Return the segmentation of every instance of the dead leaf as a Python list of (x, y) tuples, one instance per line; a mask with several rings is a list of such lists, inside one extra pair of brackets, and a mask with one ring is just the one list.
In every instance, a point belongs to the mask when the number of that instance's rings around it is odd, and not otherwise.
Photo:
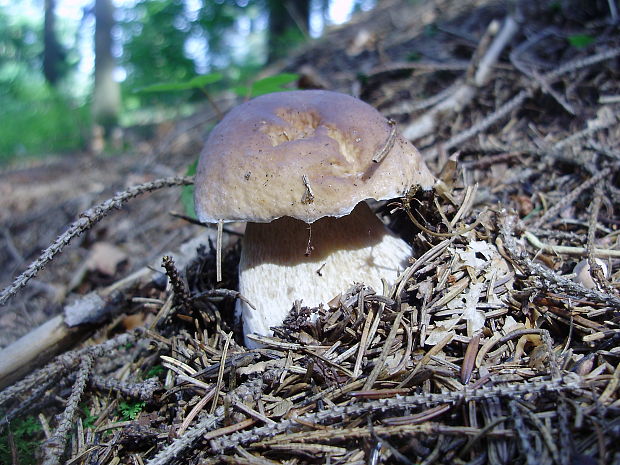
[(86, 266), (89, 271), (98, 271), (109, 276), (113, 276), (116, 272), (118, 265), (127, 259), (127, 254), (115, 245), (105, 242), (98, 242), (92, 245), (89, 256), (86, 261)]

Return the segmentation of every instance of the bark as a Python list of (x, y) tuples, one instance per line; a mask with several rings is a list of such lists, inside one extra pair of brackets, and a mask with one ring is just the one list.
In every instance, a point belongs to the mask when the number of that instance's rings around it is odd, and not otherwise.
[(116, 64), (112, 52), (113, 41), (112, 32), (114, 24), (114, 8), (112, 0), (95, 0), (95, 16), (96, 20), (95, 35), (95, 78), (93, 98), (93, 113), (94, 123), (103, 127), (107, 137), (117, 124), (120, 107), (120, 91), (119, 84), (114, 79), (113, 75)]

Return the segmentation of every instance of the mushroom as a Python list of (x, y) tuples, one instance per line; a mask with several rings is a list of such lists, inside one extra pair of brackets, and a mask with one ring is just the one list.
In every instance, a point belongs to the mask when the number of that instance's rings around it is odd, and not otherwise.
[(375, 289), (382, 289), (382, 278), (392, 284), (407, 265), (413, 251), (408, 244), (390, 232), (364, 201), (368, 199), (385, 200), (405, 195), (412, 186), (431, 187), (435, 180), (412, 144), (396, 133), (395, 126), (369, 105), (348, 95), (327, 91), (310, 90), (283, 92), (260, 96), (231, 110), (211, 132), (200, 155), (195, 182), (195, 204), (198, 218), (204, 223), (248, 222), (243, 240), (239, 270), (239, 291), (255, 308), (241, 300), (237, 301), (237, 311), (242, 315), (246, 345), (253, 346), (247, 334), (271, 335), (271, 327), (281, 324), (296, 299), (306, 306), (315, 307), (330, 300), (355, 282), (361, 282)]
[[(596, 289), (596, 284), (592, 276), (589, 263), (587, 259), (584, 259), (577, 263), (574, 268), (573, 272), (575, 276), (574, 281), (579, 283), (588, 289)], [(595, 262), (600, 266), (603, 274), (605, 277), (607, 274), (607, 267), (604, 261), (598, 258), (595, 258)]]

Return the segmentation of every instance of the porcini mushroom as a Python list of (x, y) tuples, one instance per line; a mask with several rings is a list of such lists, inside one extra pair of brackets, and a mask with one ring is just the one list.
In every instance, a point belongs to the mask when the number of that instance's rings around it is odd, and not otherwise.
[(403, 196), (414, 184), (428, 190), (435, 181), (415, 148), (395, 131), (395, 127), (371, 106), (357, 99), (340, 93), (313, 90), (283, 92), (260, 96), (231, 110), (211, 132), (200, 156), (195, 183), (195, 202), (198, 218), (205, 223), (248, 221), (243, 241), (239, 270), (239, 291), (256, 309), (239, 300), (236, 309), (241, 312), (245, 334), (270, 335), (270, 328), (281, 323), (296, 300), (302, 300), (305, 306), (314, 307), (327, 302), (356, 281), (381, 291), (381, 277), (392, 283), (407, 264), (412, 252), (408, 244), (390, 232), (365, 203), (367, 199), (384, 200)]

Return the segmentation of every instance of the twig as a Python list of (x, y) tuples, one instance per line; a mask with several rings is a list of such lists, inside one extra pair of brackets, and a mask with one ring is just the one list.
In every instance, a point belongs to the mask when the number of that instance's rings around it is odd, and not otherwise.
[(532, 275), (541, 278), (542, 282), (538, 284), (538, 287), (548, 291), (550, 287), (557, 289), (558, 292), (568, 292), (574, 295), (581, 296), (592, 301), (613, 307), (617, 309), (620, 308), (620, 298), (592, 289), (588, 289), (580, 284), (561, 276), (540, 264), (534, 262), (517, 246), (514, 234), (514, 230), (518, 219), (512, 215), (504, 214), (501, 219), (500, 226), (500, 230), (504, 238), (504, 245), (513, 260), (526, 270)]
[(574, 116), (575, 112), (571, 105), (556, 91), (552, 88), (546, 80), (534, 69), (527, 68), (519, 58), (529, 47), (540, 42), (544, 38), (552, 34), (556, 34), (555, 28), (550, 27), (536, 34), (520, 45), (513, 50), (510, 55), (510, 61), (518, 70), (531, 79), (535, 80), (543, 91), (544, 92), (552, 96), (560, 105), (564, 107), (566, 111)]
[(156, 391), (162, 389), (162, 383), (156, 378), (150, 378), (138, 383), (129, 383), (120, 381), (114, 378), (107, 378), (100, 376), (91, 376), (90, 381), (91, 386), (102, 392), (108, 392), (112, 391), (117, 393), (124, 397), (147, 402), (152, 400)]
[(174, 293), (175, 303), (179, 304), (185, 312), (190, 309), (188, 292), (182, 279), (175, 265), (174, 260), (171, 256), (165, 255), (167, 256), (162, 257), (162, 265), (165, 269)]
[(133, 343), (138, 337), (144, 333), (144, 330), (137, 328), (131, 332), (121, 334), (98, 345), (90, 346), (80, 350), (67, 352), (57, 357), (50, 363), (44, 367), (30, 374), (29, 376), (0, 392), (0, 406), (24, 392), (37, 385), (43, 384), (50, 380), (54, 380), (66, 373), (75, 369), (83, 357), (89, 355), (95, 358), (110, 354), (114, 350), (129, 343)]
[(595, 258), (597, 253), (597, 249), (595, 249), (595, 240), (599, 214), (602, 202), (603, 192), (603, 179), (601, 179), (595, 188), (594, 197), (592, 201), (588, 227), (587, 246), (588, 263), (590, 270), (590, 274), (599, 288), (607, 292), (611, 292), (611, 287), (607, 285), (603, 271), (601, 267)]
[(569, 414), (567, 403), (564, 396), (560, 395), (557, 403), (558, 419), (558, 431), (560, 450), (560, 465), (568, 465), (571, 463), (572, 451), (572, 435), (569, 428)]
[(438, 354), (443, 350), (446, 345), (450, 343), (454, 336), (455, 333), (449, 332), (445, 336), (424, 355), (420, 361), (406, 378), (399, 383), (396, 387), (403, 387), (413, 379), (416, 374), (430, 361), (432, 357)]
[[(364, 355), (366, 351), (368, 339), (370, 328), (374, 318), (374, 312), (372, 308), (371, 308), (366, 315), (365, 321), (360, 340), (358, 350), (356, 361), (354, 366), (352, 378), (357, 379), (361, 373), (361, 367)], [(360, 290), (360, 295), (363, 295), (364, 289)], [(363, 310), (363, 307), (359, 306), (357, 307)]]
[[(366, 380), (363, 390), (371, 390), (379, 375), (383, 369), (385, 362), (390, 351), (391, 350), (394, 339), (399, 328), (405, 311), (407, 307), (402, 305), (398, 312), (387, 337), (383, 344), (382, 352), (372, 371)], [(400, 298), (397, 294), (396, 299), (400, 302)]]
[[(441, 145), (444, 150), (448, 150), (460, 145), (466, 140), (481, 132), (521, 105), (527, 98), (531, 97), (539, 86), (534, 84), (526, 89), (523, 89), (512, 98), (503, 104), (496, 110), (471, 127), (455, 135)], [(542, 79), (549, 83), (565, 74), (615, 57), (620, 55), (620, 48), (614, 48), (585, 58), (579, 58), (570, 61), (553, 71), (543, 75)], [(436, 153), (438, 149), (435, 148), (425, 151), (424, 158), (432, 158)], [(403, 135), (408, 136), (404, 130)]]
[(368, 77), (373, 77), (385, 73), (414, 70), (433, 71), (456, 71), (465, 70), (469, 67), (469, 62), (464, 60), (454, 60), (456, 61), (442, 63), (442, 62), (417, 61), (413, 62), (394, 62), (379, 66), (373, 69), (368, 73)]
[(210, 414), (214, 413), (216, 408), (220, 390), (223, 382), (223, 378), (226, 366), (226, 358), (229, 346), (233, 335), (232, 331), (225, 336), (225, 340), (220, 361), (220, 366), (218, 371), (218, 375), (215, 388), (214, 397), (211, 409)]
[(548, 82), (556, 79), (567, 73), (578, 70), (615, 57), (620, 55), (620, 47), (615, 47), (593, 55), (583, 58), (578, 58), (571, 60), (558, 68), (544, 75), (544, 77)]
[(469, 128), (457, 134), (444, 143), (442, 145), (444, 150), (448, 150), (458, 146), (466, 140), (483, 131), (502, 118), (520, 106), (525, 100), (533, 95), (533, 89), (525, 89), (516, 94), (513, 98), (507, 101), (496, 110)]
[(177, 432), (177, 436), (182, 436), (198, 413), (202, 410), (209, 400), (211, 400), (215, 394), (215, 388), (211, 387), (198, 403), (195, 405), (186, 417)]
[(607, 107), (603, 107), (604, 111), (601, 112), (601, 116), (587, 122), (587, 127), (570, 135), (570, 136), (554, 144), (553, 147), (552, 153), (557, 152), (567, 146), (571, 146), (578, 140), (594, 133), (600, 130), (605, 129), (617, 124), (617, 119), (613, 111)]
[(41, 400), (48, 389), (50, 389), (57, 381), (56, 377), (50, 377), (49, 379), (42, 381), (31, 391), (27, 397), (20, 401), (17, 406), (3, 414), (0, 418), (0, 432), (2, 432), (7, 425), (13, 420), (21, 416), (26, 412), (35, 407), (37, 402)]
[(500, 55), (505, 47), (516, 33), (518, 28), (518, 24), (511, 16), (507, 16), (501, 29), (489, 47), (487, 52), (481, 57), (474, 76), (474, 83), (478, 88), (487, 84), (491, 76), (492, 69), (498, 60)]
[(559, 463), (559, 452), (548, 429), (538, 417), (530, 410), (524, 407), (517, 403), (516, 405), (525, 413), (527, 417), (534, 425), (541, 435), (544, 443), (553, 457), (554, 463)]
[(583, 192), (593, 186), (606, 177), (611, 173), (611, 168), (608, 167), (602, 170), (593, 177), (582, 183), (570, 192), (563, 196), (561, 200), (551, 208), (548, 210), (539, 218), (533, 223), (533, 227), (540, 227), (547, 221), (559, 214), (561, 210), (571, 203)]
[[(527, 239), (530, 244), (544, 252), (558, 254), (563, 254), (580, 256), (584, 256), (588, 254), (588, 249), (585, 247), (563, 246), (546, 244), (541, 241), (530, 231), (525, 231), (522, 236)], [(592, 255), (597, 257), (614, 258), (620, 258), (620, 250), (593, 248), (591, 250)]]
[(518, 402), (515, 400), (511, 400), (508, 404), (512, 415), (512, 419), (518, 436), (520, 449), (525, 456), (527, 465), (538, 465), (539, 461), (537, 460), (535, 452), (531, 445), (531, 441), (528, 434), (528, 429), (525, 424)]
[(381, 110), (383, 114), (393, 115), (406, 114), (425, 109), (438, 104), (442, 101), (453, 95), (457, 88), (462, 85), (462, 80), (456, 80), (456, 81), (441, 91), (428, 98), (419, 100), (411, 101), (403, 100)]
[(223, 229), (223, 221), (218, 221), (217, 226), (216, 252), (216, 282), (222, 282), (222, 251)]
[(67, 246), (71, 240), (92, 227), (102, 219), (112, 210), (121, 208), (125, 202), (142, 194), (167, 187), (180, 186), (193, 184), (193, 177), (170, 177), (138, 185), (117, 194), (113, 197), (91, 208), (80, 214), (80, 218), (75, 222), (49, 246), (45, 249), (38, 259), (31, 263), (26, 270), (15, 279), (11, 285), (0, 292), (0, 306), (5, 305), (16, 292), (27, 284), (30, 279), (37, 275), (39, 271)]
[(340, 421), (344, 418), (372, 414), (376, 412), (386, 412), (392, 409), (404, 409), (422, 405), (432, 405), (440, 403), (447, 403), (452, 404), (469, 401), (496, 398), (520, 398), (527, 393), (559, 392), (583, 388), (580, 382), (565, 379), (560, 381), (547, 380), (514, 385), (485, 388), (439, 393), (428, 393), (424, 392), (414, 396), (399, 396), (343, 406), (336, 405), (330, 408), (291, 419), (281, 421), (275, 425), (267, 425), (217, 438), (211, 440), (211, 447), (214, 451), (219, 453), (232, 448), (237, 445), (245, 445), (257, 442), (263, 438), (270, 437), (285, 431), (296, 429), (305, 424), (321, 424), (331, 421)]
[[(485, 40), (480, 43), (470, 66), (475, 67), (477, 72), (468, 73), (475, 76), (470, 79), (465, 79), (454, 91), (450, 97), (434, 106), (423, 115), (408, 125), (403, 131), (403, 136), (411, 140), (417, 139), (430, 133), (436, 126), (440, 118), (447, 113), (457, 111), (473, 100), (477, 89), (483, 85), (489, 78), (491, 69), (496, 62), (501, 52), (508, 44), (517, 31), (516, 22), (508, 16), (501, 30), (490, 44)], [(488, 27), (489, 31), (495, 27), (493, 23)], [(484, 49), (488, 46), (488, 50)]]
[(395, 120), (388, 119), (388, 124), (391, 128), (387, 141), (379, 152), (373, 156), (372, 161), (375, 163), (381, 163), (385, 157), (390, 151), (394, 145), (396, 137), (397, 128)]
[(60, 462), (60, 458), (64, 451), (68, 437), (69, 430), (72, 426), (74, 417), (77, 411), (78, 405), (84, 391), (93, 363), (93, 358), (89, 355), (85, 355), (82, 359), (75, 383), (65, 409), (63, 415), (55, 432), (50, 439), (46, 441), (44, 449), (45, 455), (43, 465), (54, 465)]
[(167, 446), (152, 459), (147, 462), (147, 465), (168, 465), (174, 458), (178, 458), (207, 432), (216, 428), (222, 420), (223, 415), (207, 415), (195, 426), (187, 430), (184, 435), (177, 439)]

